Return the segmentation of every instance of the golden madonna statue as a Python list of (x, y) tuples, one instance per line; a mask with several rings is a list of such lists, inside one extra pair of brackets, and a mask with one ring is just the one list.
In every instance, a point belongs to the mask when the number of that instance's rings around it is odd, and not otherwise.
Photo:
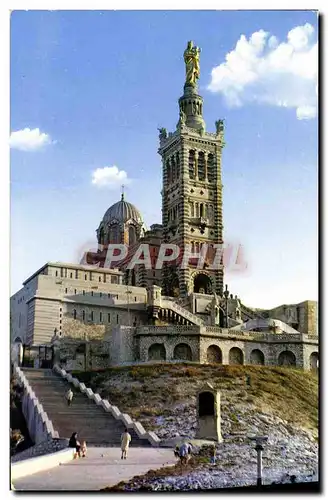
[(200, 48), (193, 45), (193, 41), (189, 41), (186, 49), (184, 53), (184, 59), (186, 67), (186, 84), (196, 85), (195, 84), (200, 75)]

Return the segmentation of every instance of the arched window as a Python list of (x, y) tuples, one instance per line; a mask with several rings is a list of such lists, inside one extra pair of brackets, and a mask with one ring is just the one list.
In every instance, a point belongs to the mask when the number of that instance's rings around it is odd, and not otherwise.
[(296, 358), (295, 354), (291, 351), (287, 350), (280, 352), (278, 359), (278, 365), (283, 366), (296, 366)]
[(174, 352), (173, 357), (176, 360), (183, 360), (192, 361), (192, 351), (189, 345), (184, 343), (180, 343), (174, 348)]
[(205, 179), (205, 157), (204, 152), (200, 151), (198, 155), (198, 178), (200, 181), (204, 181)]
[(310, 370), (314, 372), (318, 372), (319, 364), (319, 357), (318, 352), (315, 352), (311, 353), (309, 361), (310, 361)]
[(166, 163), (167, 177), (167, 182), (170, 183), (171, 183), (172, 178), (170, 177), (172, 177), (170, 161), (168, 159)]
[(115, 225), (111, 226), (109, 233), (109, 242), (112, 243), (120, 243), (120, 229), (118, 224), (113, 224)]
[(189, 153), (189, 175), (190, 179), (195, 179), (195, 150), (190, 150)]
[(165, 361), (166, 359), (166, 350), (163, 344), (155, 343), (150, 346), (148, 350), (148, 360)]
[(85, 310), (83, 310), (82, 313), (82, 320), (85, 321)]
[(214, 156), (211, 152), (208, 156), (207, 163), (207, 170), (208, 182), (214, 182), (215, 178), (214, 161)]
[(176, 176), (177, 180), (179, 179), (180, 175), (180, 160), (179, 153), (177, 153), (176, 156)]
[(241, 349), (237, 347), (234, 347), (230, 349), (229, 354), (229, 364), (232, 365), (243, 365), (244, 358), (243, 353)]
[(176, 178), (176, 165), (174, 155), (171, 159), (171, 166), (172, 178), (172, 182), (175, 182)]
[(258, 349), (253, 349), (250, 355), (250, 363), (253, 364), (260, 365), (264, 365), (265, 363), (264, 359), (264, 355), (262, 351)]
[(100, 230), (99, 235), (99, 239), (98, 243), (100, 244), (104, 244), (104, 230), (103, 226)]
[(222, 362), (222, 352), (220, 348), (218, 346), (214, 345), (210, 345), (207, 350), (207, 362), (210, 363), (216, 363), (221, 364)]
[(136, 241), (136, 231), (134, 226), (130, 226), (129, 229), (129, 245), (131, 245), (135, 243)]
[(75, 308), (73, 311), (73, 319), (75, 320), (77, 316), (77, 313)]

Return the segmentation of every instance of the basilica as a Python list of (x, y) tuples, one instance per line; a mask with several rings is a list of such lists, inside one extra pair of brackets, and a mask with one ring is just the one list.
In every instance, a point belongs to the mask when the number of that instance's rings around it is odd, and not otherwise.
[[(224, 121), (219, 119), (215, 124), (213, 132), (208, 132), (203, 116), (203, 99), (198, 93), (198, 80), (200, 76), (200, 50), (189, 41), (184, 53), (186, 77), (182, 95), (179, 100), (179, 113), (176, 129), (170, 133), (164, 128), (159, 129), (159, 153), (162, 163), (162, 221), (147, 228), (139, 210), (125, 199), (124, 191), (120, 200), (107, 209), (97, 229), (98, 250), (87, 252), (80, 263), (48, 262), (25, 281), (21, 290), (11, 297), (10, 331), (12, 344), (24, 346), (22, 357), (29, 353), (29, 363), (40, 366), (56, 361), (67, 369), (85, 369), (143, 362), (186, 360), (203, 363), (289, 365), (307, 369), (318, 369), (317, 303), (313, 301), (305, 301), (299, 304), (282, 305), (271, 310), (253, 309), (244, 305), (241, 298), (231, 293), (224, 281), (224, 263), (222, 259), (214, 265), (217, 247), (224, 245), (223, 226), (222, 151), (224, 147)], [(163, 244), (177, 248), (181, 253), (159, 268), (155, 264), (160, 254)], [(110, 245), (124, 245), (127, 251), (108, 266), (107, 256)], [(140, 261), (132, 266), (132, 260), (141, 247), (147, 250), (152, 265), (146, 266)], [(181, 256), (187, 249), (192, 255), (185, 265), (181, 265)], [(202, 267), (197, 261), (201, 252), (203, 256)]]

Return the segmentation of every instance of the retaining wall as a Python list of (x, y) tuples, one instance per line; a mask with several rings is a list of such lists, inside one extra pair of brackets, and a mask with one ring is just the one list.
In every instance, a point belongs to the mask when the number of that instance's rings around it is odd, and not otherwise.
[(37, 444), (54, 439), (58, 439), (59, 437), (58, 432), (54, 430), (53, 425), (47, 414), (43, 409), (24, 374), (17, 365), (14, 365), (14, 376), (22, 386), (24, 390), (22, 401), (22, 411), (28, 428), (29, 434), (33, 442)]
[(73, 460), (74, 453), (74, 449), (67, 449), (58, 452), (45, 455), (24, 460), (22, 460), (11, 465), (11, 481), (17, 480), (17, 479), (28, 476), (32, 474), (53, 468), (59, 465)]

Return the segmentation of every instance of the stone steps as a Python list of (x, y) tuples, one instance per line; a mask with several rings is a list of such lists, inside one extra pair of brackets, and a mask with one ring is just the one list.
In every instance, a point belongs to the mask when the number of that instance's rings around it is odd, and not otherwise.
[[(23, 371), (31, 387), (46, 413), (53, 424), (54, 429), (58, 431), (60, 438), (69, 438), (73, 432), (77, 432), (80, 441), (86, 440), (87, 445), (112, 447), (115, 446), (120, 446), (120, 437), (124, 429), (124, 425), (121, 421), (117, 420), (100, 406), (98, 406), (85, 395), (78, 391), (70, 384), (48, 369), (25, 369), (24, 367)], [(140, 439), (133, 429), (129, 429), (132, 438), (131, 447), (152, 447), (148, 439)], [(72, 405), (68, 406), (65, 398), (65, 394), (70, 386), (74, 394)]]

